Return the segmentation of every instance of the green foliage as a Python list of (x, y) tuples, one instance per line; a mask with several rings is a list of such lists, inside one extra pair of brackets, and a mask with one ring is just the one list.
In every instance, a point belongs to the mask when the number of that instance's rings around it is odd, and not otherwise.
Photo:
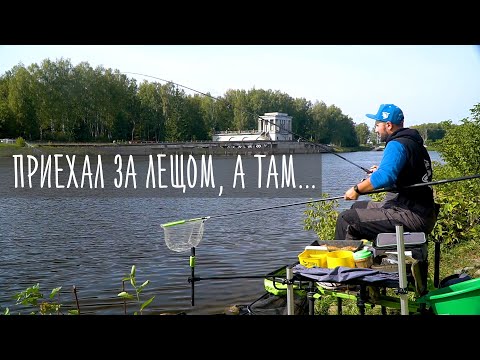
[(358, 141), (360, 145), (364, 145), (366, 144), (368, 139), (369, 139), (370, 133), (368, 126), (366, 123), (362, 123), (355, 126), (355, 130), (357, 135)]
[[(133, 264), (130, 274), (122, 279), (122, 285), (126, 281), (130, 282), (135, 291), (136, 295), (134, 296), (127, 292), (128, 291), (123, 291), (118, 294), (118, 296), (126, 300), (130, 300), (135, 299), (139, 305), (140, 314), (142, 314), (143, 310), (152, 302), (155, 297), (155, 295), (142, 303), (140, 299), (140, 295), (144, 288), (149, 284), (149, 280), (147, 280), (143, 283), (141, 285), (137, 285), (136, 276), (136, 268)], [(134, 312), (134, 316), (138, 314), (138, 312)]]
[[(15, 295), (16, 305), (22, 305), (32, 307), (39, 307), (39, 314), (43, 315), (50, 314), (60, 314), (60, 309), (62, 305), (58, 302), (54, 302), (53, 299), (57, 295), (59, 301), (59, 292), (61, 289), (61, 287), (54, 288), (50, 293), (49, 297), (52, 301), (46, 301), (38, 302), (44, 297), (40, 290), (40, 286), (38, 282), (36, 285), (29, 287), (25, 290), (20, 292)], [(35, 314), (34, 310), (31, 314)]]
[(374, 125), (370, 131), (369, 136), (369, 140), (370, 140), (372, 145), (375, 146), (377, 146), (378, 145), (380, 140), (377, 133), (375, 131), (375, 127)]
[[(339, 213), (337, 209), (338, 207), (338, 200), (329, 200), (327, 201), (323, 201), (307, 204), (307, 210), (304, 211), (305, 218), (304, 219), (304, 230), (313, 231), (318, 235), (319, 239), (323, 240), (334, 239), (336, 221)], [(377, 193), (368, 195), (374, 201), (382, 201), (385, 197), (387, 193)], [(320, 198), (325, 198), (330, 197), (325, 192)]]
[(460, 173), (465, 175), (470, 174), (476, 174), (480, 173), (480, 158), (479, 154), (480, 144), (480, 108), (478, 104), (474, 113), (472, 109), (474, 116), (474, 120), (463, 119), (461, 125), (449, 125), (446, 135), (442, 140), (438, 142), (437, 151), (441, 154), (442, 158)]
[[(13, 298), (16, 302), (15, 305), (21, 305), (27, 307), (32, 315), (38, 314), (40, 315), (55, 314), (60, 315), (62, 306), (60, 302), (60, 293), (61, 287), (54, 288), (48, 296), (49, 300), (44, 300), (45, 296), (40, 290), (40, 284), (38, 283), (14, 295)], [(135, 300), (139, 305), (139, 313), (142, 314), (143, 310), (154, 300), (155, 296), (152, 297), (142, 302), (140, 299), (140, 295), (149, 283), (148, 279), (140, 285), (137, 284), (136, 275), (136, 268), (133, 264), (130, 274), (122, 279), (122, 284), (128, 280), (135, 291), (135, 295), (131, 295), (128, 291), (123, 291), (118, 294), (118, 296), (126, 300)], [(79, 315), (80, 313), (79, 308), (67, 310), (69, 315)], [(11, 313), (10, 309), (6, 308), (1, 315), (10, 315)], [(38, 311), (36, 310), (31, 311), (32, 308), (38, 308)], [(135, 310), (134, 315), (139, 314)], [(58, 301), (54, 301), (56, 297)]]
[[(445, 246), (450, 247), (456, 244), (473, 239), (478, 239), (480, 236), (480, 203), (478, 200), (480, 197), (480, 184), (478, 179), (474, 179), (443, 184), (435, 187), (435, 201), (441, 206), (438, 218), (435, 226), (430, 236), (435, 241), (442, 242)], [(456, 169), (449, 164), (444, 165), (438, 165), (434, 167), (434, 173), (435, 179), (445, 179), (463, 176)]]
[[(315, 315), (338, 315), (338, 300), (341, 299), (341, 311), (342, 315), (360, 315), (360, 310), (353, 291), (349, 295), (354, 298), (337, 297), (334, 290), (331, 294), (315, 295), (314, 311)], [(394, 299), (399, 299), (395, 289), (390, 288), (386, 289), (385, 299), (380, 299), (379, 296), (378, 288), (367, 286), (368, 298), (371, 300), (365, 304), (365, 315), (382, 315), (382, 310), (380, 305), (390, 303), (386, 307), (386, 315), (399, 315), (400, 313), (401, 305), (399, 301), (395, 301)], [(413, 291), (408, 291), (408, 301), (415, 301), (417, 296)]]
[(26, 142), (22, 137), (18, 137), (16, 140), (16, 145), (19, 147), (24, 147), (26, 146)]
[(423, 139), (425, 144), (431, 145), (431, 143), (437, 141), (441, 139), (445, 136), (446, 132), (446, 122), (442, 122), (440, 123), (431, 123), (416, 125), (411, 126), (411, 128), (418, 130)]
[[(478, 239), (480, 235), (480, 190), (480, 183), (478, 179), (473, 180), (453, 182), (440, 185), (435, 188), (435, 198), (437, 203), (441, 205), (440, 212), (434, 229), (430, 236), (436, 241), (441, 242), (447, 247), (473, 239)], [(449, 122), (444, 123), (447, 129), (445, 137), (438, 144), (438, 150), (446, 164), (434, 164), (434, 180), (453, 178), (480, 173), (480, 158), (477, 153), (480, 146), (480, 103), (471, 110), (473, 120), (463, 119), (461, 125), (454, 125)]]
[[(338, 216), (336, 209), (338, 206), (338, 200), (327, 200), (329, 201), (324, 201), (307, 204), (307, 210), (304, 211), (305, 216), (304, 221), (304, 229), (314, 231), (318, 235), (319, 239), (324, 240), (333, 239), (334, 237), (336, 220)], [(323, 193), (321, 198), (327, 198), (328, 194)]]
[(383, 192), (379, 193), (376, 193), (367, 195), (372, 199), (370, 200), (374, 201), (379, 202), (384, 200), (387, 194), (387, 192)]
[(29, 287), (25, 290), (15, 295), (16, 299), (16, 304), (18, 305), (19, 304), (28, 306), (32, 306), (36, 307), (38, 304), (38, 300), (42, 298), (43, 298), (43, 294), (39, 291), (40, 286), (38, 282), (37, 284), (31, 287)]

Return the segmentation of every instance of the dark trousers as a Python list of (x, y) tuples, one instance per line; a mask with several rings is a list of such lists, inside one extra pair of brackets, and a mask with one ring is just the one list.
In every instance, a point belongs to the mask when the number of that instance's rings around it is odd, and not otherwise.
[(403, 225), (404, 231), (430, 233), (436, 220), (426, 219), (406, 208), (389, 205), (387, 208), (382, 207), (385, 202), (364, 201), (358, 201), (353, 204), (351, 208), (340, 213), (337, 219), (336, 225), (335, 236), (335, 240), (356, 240), (365, 239), (374, 241), (379, 233), (396, 233), (396, 225)]

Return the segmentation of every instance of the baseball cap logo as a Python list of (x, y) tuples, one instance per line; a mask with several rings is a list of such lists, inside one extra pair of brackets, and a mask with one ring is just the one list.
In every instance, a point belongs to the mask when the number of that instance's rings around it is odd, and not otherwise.
[(383, 119), (387, 119), (390, 115), (390, 113), (388, 112), (382, 112), (382, 115)]

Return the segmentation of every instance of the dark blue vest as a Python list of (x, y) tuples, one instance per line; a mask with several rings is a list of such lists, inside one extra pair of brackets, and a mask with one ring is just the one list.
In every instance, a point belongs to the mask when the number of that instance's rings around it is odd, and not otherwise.
[[(404, 145), (407, 153), (407, 160), (405, 165), (401, 170), (398, 176), (395, 186), (399, 188), (419, 183), (432, 181), (432, 166), (430, 157), (428, 152), (424, 145), (423, 140), (417, 130), (408, 128), (403, 128), (396, 131), (386, 139), (386, 144), (390, 141), (397, 141)], [(401, 190), (396, 200), (406, 205), (411, 209), (418, 213), (422, 213), (430, 210), (434, 208), (434, 201), (433, 190), (431, 186), (422, 186), (409, 189)]]

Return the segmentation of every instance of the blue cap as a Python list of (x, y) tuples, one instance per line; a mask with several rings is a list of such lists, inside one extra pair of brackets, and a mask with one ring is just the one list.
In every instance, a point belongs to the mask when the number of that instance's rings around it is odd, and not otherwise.
[(402, 110), (394, 104), (381, 104), (378, 111), (376, 115), (370, 114), (366, 114), (367, 117), (373, 119), (377, 121), (387, 122), (389, 121), (394, 124), (400, 124), (404, 120), (404, 116)]

